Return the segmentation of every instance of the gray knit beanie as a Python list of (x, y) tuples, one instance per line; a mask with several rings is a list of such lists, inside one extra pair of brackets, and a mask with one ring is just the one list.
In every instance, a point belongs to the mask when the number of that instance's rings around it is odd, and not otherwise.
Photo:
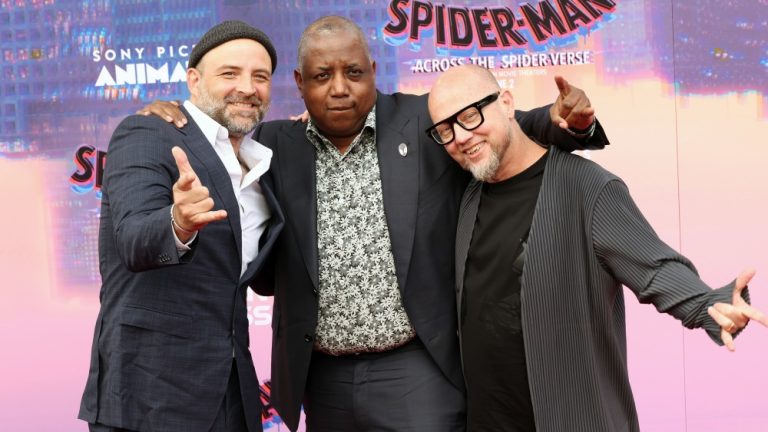
[(249, 25), (241, 21), (233, 20), (227, 20), (213, 27), (206, 32), (194, 47), (190, 55), (188, 65), (189, 68), (194, 68), (205, 54), (218, 46), (235, 39), (251, 39), (261, 44), (266, 49), (271, 59), (273, 73), (277, 65), (277, 57), (276, 52), (268, 36), (260, 30)]

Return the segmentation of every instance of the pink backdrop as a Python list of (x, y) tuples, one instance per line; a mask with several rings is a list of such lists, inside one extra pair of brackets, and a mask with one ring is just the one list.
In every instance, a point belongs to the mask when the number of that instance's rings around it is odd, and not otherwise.
[[(300, 106), (290, 77), (298, 32), (314, 14), (341, 13), (361, 22), (379, 61), (379, 81), (381, 89), (423, 93), (437, 75), (420, 69), (426, 60), (473, 56), (494, 57), (494, 69), (503, 85), (513, 89), (519, 108), (550, 103), (557, 95), (552, 76), (562, 74), (575, 85), (586, 90), (612, 142), (608, 150), (583, 154), (623, 177), (641, 209), (662, 238), (694, 261), (703, 279), (714, 287), (726, 284), (748, 265), (759, 270), (751, 285), (752, 303), (768, 312), (768, 235), (766, 193), (768, 182), (768, 95), (768, 1), (615, 1), (615, 9), (575, 31), (554, 35), (547, 41), (505, 49), (483, 50), (474, 44), (465, 52), (451, 46), (437, 48), (429, 26), (415, 39), (385, 33), (382, 28), (395, 17), (388, 9), (396, 3), (407, 13), (416, 2), (380, 2), (255, 2), (245, 10), (216, 4), (204, 24), (197, 23), (198, 34), (211, 23), (242, 12), (271, 34), (279, 34), (279, 49), (288, 53), (278, 71), (272, 117), (280, 118)], [(93, 325), (98, 309), (98, 280), (73, 279), (68, 271), (84, 262), (94, 268), (98, 197), (91, 191), (74, 200), (69, 178), (76, 169), (72, 155), (83, 143), (105, 149), (115, 122), (150, 98), (175, 95), (176, 84), (145, 85), (124, 101), (121, 109), (51, 125), (32, 115), (67, 96), (46, 94), (39, 97), (50, 105), (24, 105), (30, 121), (17, 124), (19, 129), (41, 133), (27, 154), (14, 153), (15, 137), (8, 126), (25, 100), (21, 93), (8, 93), (10, 83), (22, 79), (23, 59), (17, 56), (19, 15), (31, 22), (34, 11), (51, 11), (55, 23), (75, 19), (66, 12), (79, 2), (0, 2), (0, 48), (4, 56), (0, 135), (0, 190), (4, 204), (0, 219), (0, 273), (3, 277), (0, 307), (0, 429), (11, 431), (85, 431), (85, 424), (75, 419), (87, 371)], [(714, 345), (702, 331), (687, 331), (676, 321), (636, 301), (627, 290), (629, 368), (643, 431), (768, 431), (768, 369), (764, 365), (768, 349), (768, 330), (753, 324), (737, 340), (735, 354)], [(249, 302), (252, 325), (252, 348), (260, 379), (269, 379), (270, 300), (253, 297)], [(501, 67), (503, 55), (589, 51), (590, 62), (560, 66)], [(454, 1), (452, 5), (472, 8), (497, 7), (497, 1)], [(36, 147), (62, 138), (64, 151), (35, 152)], [(521, 4), (559, 4), (554, 1), (500, 2), (519, 16)], [(119, 6), (131, 2), (100, 2), (106, 14), (122, 13)], [(90, 90), (103, 64), (92, 64), (85, 92)], [(268, 21), (286, 11), (300, 20), (276, 24)], [(61, 226), (76, 214), (79, 224), (65, 235)], [(61, 57), (62, 72), (73, 66)]]

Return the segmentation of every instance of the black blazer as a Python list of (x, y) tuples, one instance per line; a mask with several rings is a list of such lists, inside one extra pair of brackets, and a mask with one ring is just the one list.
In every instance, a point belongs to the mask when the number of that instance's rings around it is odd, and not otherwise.
[[(385, 213), (390, 235), (398, 282), (405, 308), (418, 335), (437, 364), (454, 386), (462, 390), (464, 386), (459, 357), (454, 280), (454, 244), (460, 201), (470, 177), (448, 155), (445, 150), (430, 140), (424, 131), (432, 124), (427, 109), (427, 97), (401, 94), (386, 95), (379, 93), (376, 104), (377, 119), (376, 134)], [(294, 431), (298, 425), (318, 317), (318, 255), (316, 221), (315, 147), (305, 138), (306, 125), (299, 122), (278, 121), (260, 124), (253, 137), (273, 149), (273, 163), (264, 183), (271, 185), (286, 216), (287, 223), (270, 259), (274, 259), (273, 272), (264, 272), (260, 294), (274, 294), (272, 365), (272, 402), (289, 428)], [(523, 130), (544, 142), (561, 141), (572, 149), (579, 146), (569, 136), (551, 125), (546, 107), (527, 113), (516, 113)], [(407, 144), (407, 155), (402, 157), (398, 149), (401, 143)]]
[[(100, 294), (101, 306), (95, 328), (90, 370), (80, 409), (79, 419), (137, 431), (189, 431), (209, 429), (221, 405), (235, 355), (249, 431), (261, 431), (259, 387), (249, 349), (246, 291), (248, 285), (262, 266), (283, 225), (283, 215), (270, 188), (262, 183), (262, 190), (272, 212), (268, 228), (262, 238), (260, 252), (241, 278), (241, 232), (238, 206), (229, 175), (213, 148), (193, 121), (179, 129), (157, 117), (130, 116), (120, 124), (111, 139), (103, 189), (99, 243), (102, 284)], [(184, 149), (201, 182), (208, 187), (217, 209), (227, 209), (228, 219), (207, 225), (199, 232), (192, 249), (180, 258), (176, 250), (170, 219), (172, 187), (179, 175), (171, 150), (175, 144)]]

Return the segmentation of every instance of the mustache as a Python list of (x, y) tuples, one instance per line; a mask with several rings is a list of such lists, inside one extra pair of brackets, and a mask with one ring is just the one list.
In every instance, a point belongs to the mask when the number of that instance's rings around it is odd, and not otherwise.
[(231, 95), (224, 98), (225, 103), (245, 103), (254, 105), (256, 107), (261, 107), (263, 104), (262, 100), (256, 95), (246, 97), (234, 95)]

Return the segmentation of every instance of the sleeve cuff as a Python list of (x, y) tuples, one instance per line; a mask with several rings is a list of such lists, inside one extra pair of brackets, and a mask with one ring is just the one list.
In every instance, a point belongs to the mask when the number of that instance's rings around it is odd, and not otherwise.
[(180, 258), (187, 252), (191, 250), (190, 246), (195, 240), (197, 236), (198, 231), (194, 231), (191, 238), (185, 243), (180, 240), (176, 234), (174, 227), (175, 220), (174, 222), (173, 210), (174, 206), (172, 205), (170, 210), (171, 220), (171, 230), (173, 234), (177, 252), (178, 252)]
[(586, 129), (578, 129), (570, 127), (564, 130), (573, 137), (579, 139), (586, 139), (591, 138), (594, 134), (596, 129), (597, 119), (595, 118), (590, 126)]

